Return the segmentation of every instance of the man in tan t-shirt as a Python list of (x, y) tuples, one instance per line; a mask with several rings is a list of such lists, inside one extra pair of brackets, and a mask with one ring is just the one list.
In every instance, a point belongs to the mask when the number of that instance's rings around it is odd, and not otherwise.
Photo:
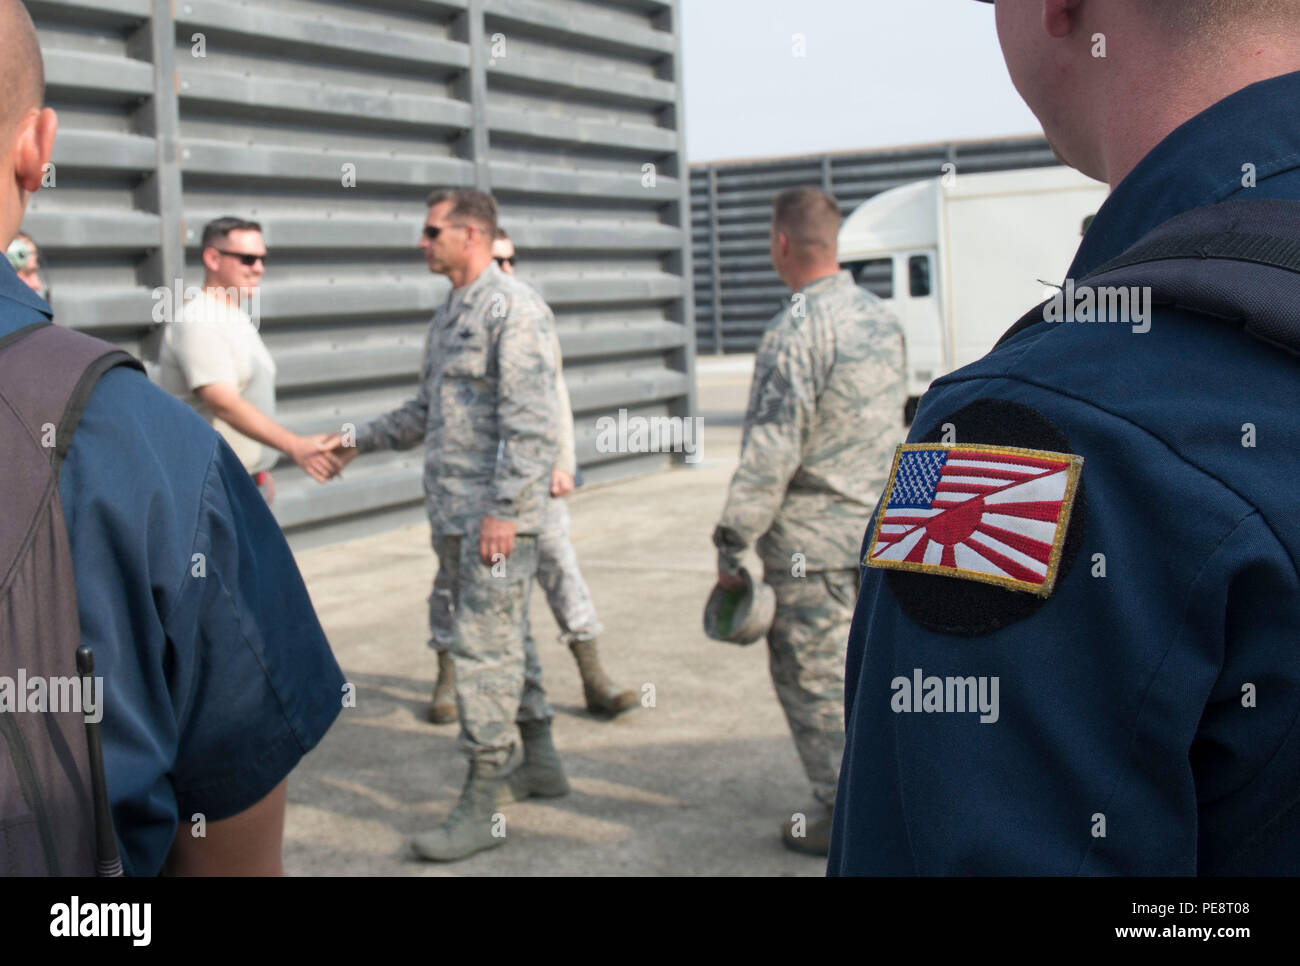
[(258, 222), (228, 217), (208, 223), (203, 232), (202, 253), (205, 275), (203, 292), (185, 304), (178, 318), (166, 324), (160, 356), (160, 386), (190, 404), (222, 435), (271, 501), (275, 492), (268, 470), (278, 461), (278, 451), (286, 454), (320, 483), (341, 470), (341, 463), (322, 446), (326, 435), (298, 436), (275, 421), (275, 365), (245, 307), (252, 301), (265, 269), (266, 249)]

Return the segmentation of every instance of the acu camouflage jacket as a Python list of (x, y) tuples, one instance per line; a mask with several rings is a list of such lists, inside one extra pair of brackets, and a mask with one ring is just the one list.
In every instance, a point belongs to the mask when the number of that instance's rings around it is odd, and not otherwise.
[(541, 529), (556, 452), (558, 426), (553, 315), (538, 293), (525, 283), (501, 272), (493, 262), (471, 283), (452, 294), (436, 312), (428, 332), (419, 389), (415, 397), (401, 407), (370, 422), (357, 435), (357, 450), (406, 449), (425, 442), (424, 486), (428, 511), (435, 533), (458, 534), (473, 532), (484, 515), (514, 522), (519, 533), (536, 533)]
[(713, 538), (719, 552), (719, 569), (735, 573), (744, 549), (755, 544), (766, 569), (796, 576), (803, 572), (856, 568), (860, 543), (890, 468), (893, 451), (902, 438), (905, 391), (904, 341), (900, 325), (877, 298), (858, 286), (846, 270), (804, 285), (769, 325), (758, 348), (743, 437), (740, 463), (730, 485), (726, 506)]

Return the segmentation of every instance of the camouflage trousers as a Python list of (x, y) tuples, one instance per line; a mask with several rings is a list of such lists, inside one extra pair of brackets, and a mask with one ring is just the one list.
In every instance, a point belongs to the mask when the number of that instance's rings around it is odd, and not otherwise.
[(805, 577), (791, 577), (788, 571), (765, 569), (764, 581), (774, 588), (776, 599), (775, 617), (768, 635), (770, 670), (775, 690), (787, 718), (797, 750), (818, 801), (833, 807), (844, 745), (844, 677), (848, 636), (857, 597), (859, 572), (855, 569), (808, 573)]
[[(581, 573), (570, 536), (570, 519), (565, 500), (553, 498), (548, 500), (544, 528), (538, 538), (537, 580), (546, 595), (549, 607), (561, 631), (560, 640), (567, 645), (580, 641), (597, 639), (603, 628), (598, 619), (589, 589)], [(450, 649), (453, 633), (454, 598), (448, 579), (440, 567), (429, 600), (430, 647), (441, 653)], [(527, 615), (525, 621), (526, 680), (541, 688), (541, 668)]]
[(538, 565), (538, 536), (518, 534), (510, 556), (497, 564), (485, 564), (479, 556), (477, 527), (464, 535), (434, 534), (434, 546), (452, 617), (449, 648), (453, 661), (458, 714), (461, 725), (458, 748), (470, 758), (504, 765), (517, 741), (516, 721), (549, 720), (553, 715), (544, 691), (534, 649), (535, 675), (526, 672), (527, 604)]
[(537, 578), (546, 596), (549, 607), (561, 631), (560, 640), (567, 645), (580, 641), (597, 639), (603, 628), (598, 619), (589, 589), (581, 573), (570, 535), (570, 519), (565, 499), (552, 497), (548, 501), (544, 526), (539, 538), (539, 560)]

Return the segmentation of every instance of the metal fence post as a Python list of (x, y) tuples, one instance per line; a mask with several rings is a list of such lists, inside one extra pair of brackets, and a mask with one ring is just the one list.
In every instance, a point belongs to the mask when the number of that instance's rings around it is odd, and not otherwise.
[[(138, 110), (133, 120), (138, 132), (154, 137), (156, 148), (156, 170), (146, 177), (135, 190), (134, 207), (158, 214), (160, 231), (157, 248), (152, 249), (138, 269), (138, 282), (151, 289), (160, 286), (168, 289), (184, 276), (187, 234), (182, 201), (181, 149), (179, 141), (179, 79), (176, 67), (175, 27), (171, 0), (152, 0), (149, 20), (141, 24), (128, 39), (127, 46), (132, 55), (153, 65), (152, 95)], [(163, 331), (160, 325), (155, 325), (141, 338), (141, 354), (146, 360), (157, 362)]]
[(457, 32), (468, 46), (470, 65), (457, 94), (472, 107), (472, 127), (466, 132), (458, 146), (460, 156), (474, 163), (475, 189), (491, 192), (491, 173), (489, 159), (489, 134), (487, 120), (487, 104), (486, 55), (485, 0), (469, 0)]
[[(681, 245), (668, 254), (665, 263), (667, 271), (681, 279), (681, 295), (671, 301), (666, 313), (667, 320), (681, 324), (684, 337), (681, 347), (668, 353), (669, 368), (682, 372), (687, 380), (687, 391), (670, 405), (670, 414), (685, 419), (693, 418), (697, 411), (695, 368), (696, 345), (695, 330), (696, 326), (693, 275), (692, 228), (690, 209), (690, 180), (686, 146), (682, 58), (679, 46), (659, 63), (658, 79), (674, 84), (674, 100), (658, 112), (662, 125), (676, 132), (675, 154), (669, 155), (671, 173), (678, 181), (678, 194), (666, 207), (667, 222), (681, 232)], [(655, 26), (674, 36), (679, 36), (681, 22), (680, 7), (682, 0), (673, 0), (672, 4), (655, 17)], [(674, 455), (673, 462), (681, 465), (688, 454), (681, 452)]]
[(716, 166), (710, 165), (708, 169), (708, 193), (709, 215), (708, 220), (711, 257), (711, 286), (713, 321), (713, 335), (714, 351), (719, 354), (725, 354), (722, 312), (723, 308), (721, 273), (720, 230), (717, 197), (717, 187)]

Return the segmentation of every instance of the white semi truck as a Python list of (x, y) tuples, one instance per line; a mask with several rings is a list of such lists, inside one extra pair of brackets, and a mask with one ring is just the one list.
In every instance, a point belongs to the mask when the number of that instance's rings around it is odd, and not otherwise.
[(982, 357), (1023, 313), (1049, 295), (1044, 283), (1061, 284), (1079, 244), (1086, 220), (1096, 213), (1108, 194), (1108, 187), (1064, 166), (979, 174), (952, 174), (887, 190), (864, 203), (843, 222), (839, 238), (839, 261), (861, 284), (883, 297), (901, 321), (906, 338), (909, 423), (917, 400), (933, 379)]

